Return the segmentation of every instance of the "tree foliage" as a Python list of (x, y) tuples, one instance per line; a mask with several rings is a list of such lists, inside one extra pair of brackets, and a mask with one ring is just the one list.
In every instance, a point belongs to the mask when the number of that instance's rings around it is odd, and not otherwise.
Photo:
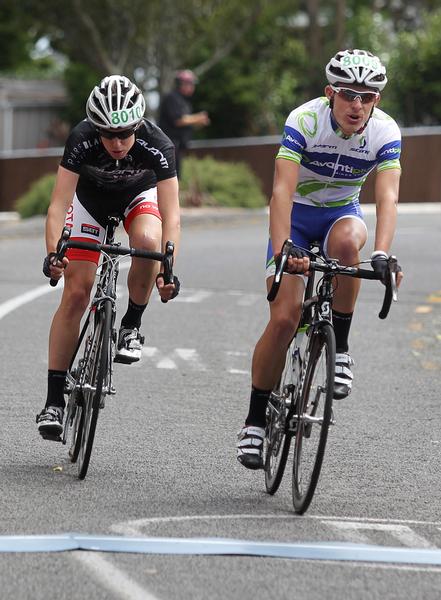
[(49, 40), (52, 48), (68, 59), (65, 76), (71, 106), (66, 114), (72, 124), (83, 116), (85, 99), (94, 83), (106, 74), (121, 73), (135, 79), (146, 92), (156, 91), (160, 96), (171, 88), (175, 69), (192, 68), (201, 79), (194, 98), (195, 108), (208, 110), (212, 126), (200, 131), (200, 136), (219, 137), (268, 134), (280, 131), (287, 114), (294, 106), (322, 93), (325, 82), (324, 65), (335, 52), (344, 47), (355, 47), (368, 49), (379, 55), (388, 67), (389, 82), (382, 99), (382, 107), (405, 124), (440, 122), (441, 91), (439, 78), (440, 42), (440, 17), (439, 0), (377, 0), (367, 3), (354, 0), (194, 0), (71, 0), (68, 6), (58, 0), (1, 0), (0, 5), (0, 71), (20, 73), (32, 65), (42, 71), (50, 69), (50, 63), (32, 61), (30, 54), (34, 41), (43, 36)]
[(399, 35), (397, 45), (393, 53), (390, 63), (390, 69), (394, 76), (394, 82), (392, 89), (395, 113), (404, 125), (429, 124), (441, 124), (441, 9), (436, 12), (425, 15), (423, 27), (415, 32), (404, 32)]

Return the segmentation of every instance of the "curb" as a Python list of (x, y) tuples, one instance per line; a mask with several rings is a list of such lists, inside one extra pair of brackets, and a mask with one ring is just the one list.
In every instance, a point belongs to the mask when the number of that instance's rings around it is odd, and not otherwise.
[[(268, 207), (256, 209), (206, 207), (202, 208), (181, 208), (181, 227), (216, 224), (230, 224), (251, 223), (262, 220), (268, 220)], [(22, 220), (16, 212), (0, 212), (0, 240), (21, 237), (40, 237), (44, 235), (45, 223), (45, 216), (37, 216)], [(399, 205), (399, 215), (414, 214), (441, 214), (441, 203), (424, 203), (407, 203)], [(363, 212), (366, 216), (375, 215), (375, 204), (361, 204)]]
[[(182, 228), (190, 226), (217, 224), (231, 224), (245, 222), (254, 222), (254, 220), (268, 219), (268, 211), (267, 207), (258, 209), (235, 208), (229, 209), (209, 208), (181, 208), (181, 222)], [(40, 237), (44, 235), (45, 227), (45, 216), (37, 216), (26, 219), (21, 219), (17, 213), (0, 213), (0, 239), (7, 239), (25, 237)]]

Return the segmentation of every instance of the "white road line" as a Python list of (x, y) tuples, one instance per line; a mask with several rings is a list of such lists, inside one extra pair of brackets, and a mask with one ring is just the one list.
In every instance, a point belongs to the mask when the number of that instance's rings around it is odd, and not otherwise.
[(0, 319), (4, 318), (8, 314), (23, 305), (30, 302), (35, 299), (46, 294), (62, 288), (64, 284), (64, 281), (60, 281), (57, 287), (51, 287), (48, 283), (33, 289), (27, 292), (0, 304)]
[[(431, 566), (424, 567), (401, 565), (375, 563), (375, 564), (364, 563), (362, 564), (348, 561), (344, 563), (339, 563), (339, 566), (346, 568), (350, 567), (358, 570), (359, 571), (361, 567), (366, 569), (383, 570), (400, 570), (413, 572), (432, 573), (441, 574), (441, 567), (435, 566), (429, 567)], [(328, 564), (336, 567), (336, 561), (328, 560), (320, 560), (320, 564)], [(302, 562), (309, 563), (314, 565), (318, 565), (316, 560), (303, 559)]]
[(158, 348), (156, 347), (143, 347), (142, 350), (142, 354), (147, 357), (150, 358), (154, 357), (158, 352)]
[(376, 531), (387, 532), (405, 546), (411, 548), (417, 548), (436, 549), (437, 547), (429, 542), (428, 540), (414, 532), (408, 525), (399, 524), (377, 523), (338, 521), (328, 521), (328, 524), (339, 531), (343, 535), (346, 540), (358, 543), (362, 542), (367, 543), (372, 543), (368, 536), (360, 532), (365, 531)]
[(227, 295), (238, 297), (237, 305), (242, 306), (251, 306), (263, 298), (263, 294), (251, 293), (247, 293), (240, 291), (228, 291)]
[(414, 520), (408, 520), (354, 517), (344, 517), (320, 515), (304, 515), (300, 516), (293, 514), (286, 515), (274, 514), (244, 513), (246, 514), (212, 515), (189, 515), (175, 516), (155, 517), (132, 520), (116, 524), (111, 527), (112, 531), (126, 535), (143, 535), (142, 528), (151, 524), (196, 521), (213, 521), (249, 519), (288, 520), (293, 521), (297, 519), (303, 521), (307, 520), (334, 521), (347, 521), (365, 523), (393, 523), (413, 525), (434, 526), (441, 528), (441, 522), (424, 521)]
[(143, 347), (142, 354), (148, 358), (156, 360), (156, 367), (160, 369), (178, 369), (178, 366), (174, 359), (176, 358), (183, 361), (194, 370), (201, 371), (207, 371), (206, 367), (202, 362), (196, 349), (190, 348), (176, 348), (167, 356), (162, 355), (157, 347)]
[(196, 349), (188, 348), (177, 348), (173, 351), (178, 355), (178, 357), (189, 363), (193, 369), (200, 371), (206, 371), (206, 367), (202, 362), (198, 353)]
[(174, 299), (173, 302), (188, 303), (199, 303), (205, 300), (213, 295), (213, 291), (203, 290), (196, 290), (190, 295), (185, 294), (190, 290), (183, 290), (184, 293), (181, 294)]
[(84, 551), (72, 552), (71, 556), (81, 563), (83, 567), (90, 571), (95, 578), (114, 596), (126, 600), (159, 600), (158, 598), (139, 585), (125, 573), (119, 569), (111, 562), (105, 559), (102, 554)]
[(163, 357), (155, 366), (159, 369), (176, 369), (178, 368), (175, 362), (169, 357)]

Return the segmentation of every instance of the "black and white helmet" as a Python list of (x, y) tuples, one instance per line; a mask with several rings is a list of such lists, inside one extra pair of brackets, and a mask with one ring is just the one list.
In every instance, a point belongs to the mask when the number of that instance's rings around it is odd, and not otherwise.
[(332, 58), (326, 66), (326, 76), (329, 83), (334, 85), (338, 83), (345, 84), (357, 84), (379, 91), (383, 90), (387, 82), (386, 71), (379, 58), (368, 51), (357, 49), (350, 49), (340, 51)]
[(135, 127), (141, 122), (145, 111), (145, 100), (139, 88), (126, 77), (118, 75), (113, 75), (103, 78), (99, 85), (94, 87), (86, 103), (86, 112), (88, 120), (99, 129), (119, 129)]

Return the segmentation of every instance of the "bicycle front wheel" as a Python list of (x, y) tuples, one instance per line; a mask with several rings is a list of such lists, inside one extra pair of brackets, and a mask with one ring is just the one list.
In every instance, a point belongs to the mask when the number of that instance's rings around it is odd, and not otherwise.
[(110, 301), (105, 301), (97, 311), (95, 328), (91, 343), (82, 392), (82, 409), (77, 422), (78, 429), (76, 437), (79, 445), (78, 458), (78, 475), (80, 479), (84, 479), (87, 473), (90, 460), (101, 402), (106, 394), (105, 383), (108, 379), (107, 375), (110, 364), (110, 337), (112, 310)]
[(298, 399), (295, 410), (297, 423), (297, 429), (294, 446), (292, 488), (293, 505), (296, 513), (303, 514), (309, 506), (314, 494), (320, 474), (330, 425), (332, 417), (332, 408), (335, 366), (335, 336), (332, 326), (328, 323), (323, 323), (311, 334), (310, 341), (308, 362), (306, 366), (302, 392)]
[(287, 349), (285, 365), (280, 381), (271, 394), (268, 402), (264, 443), (264, 465), (266, 490), (270, 494), (274, 494), (278, 489), (282, 479), (287, 461), (292, 435), (288, 430), (288, 416), (292, 404), (295, 387), (293, 357), (295, 346), (295, 338)]

